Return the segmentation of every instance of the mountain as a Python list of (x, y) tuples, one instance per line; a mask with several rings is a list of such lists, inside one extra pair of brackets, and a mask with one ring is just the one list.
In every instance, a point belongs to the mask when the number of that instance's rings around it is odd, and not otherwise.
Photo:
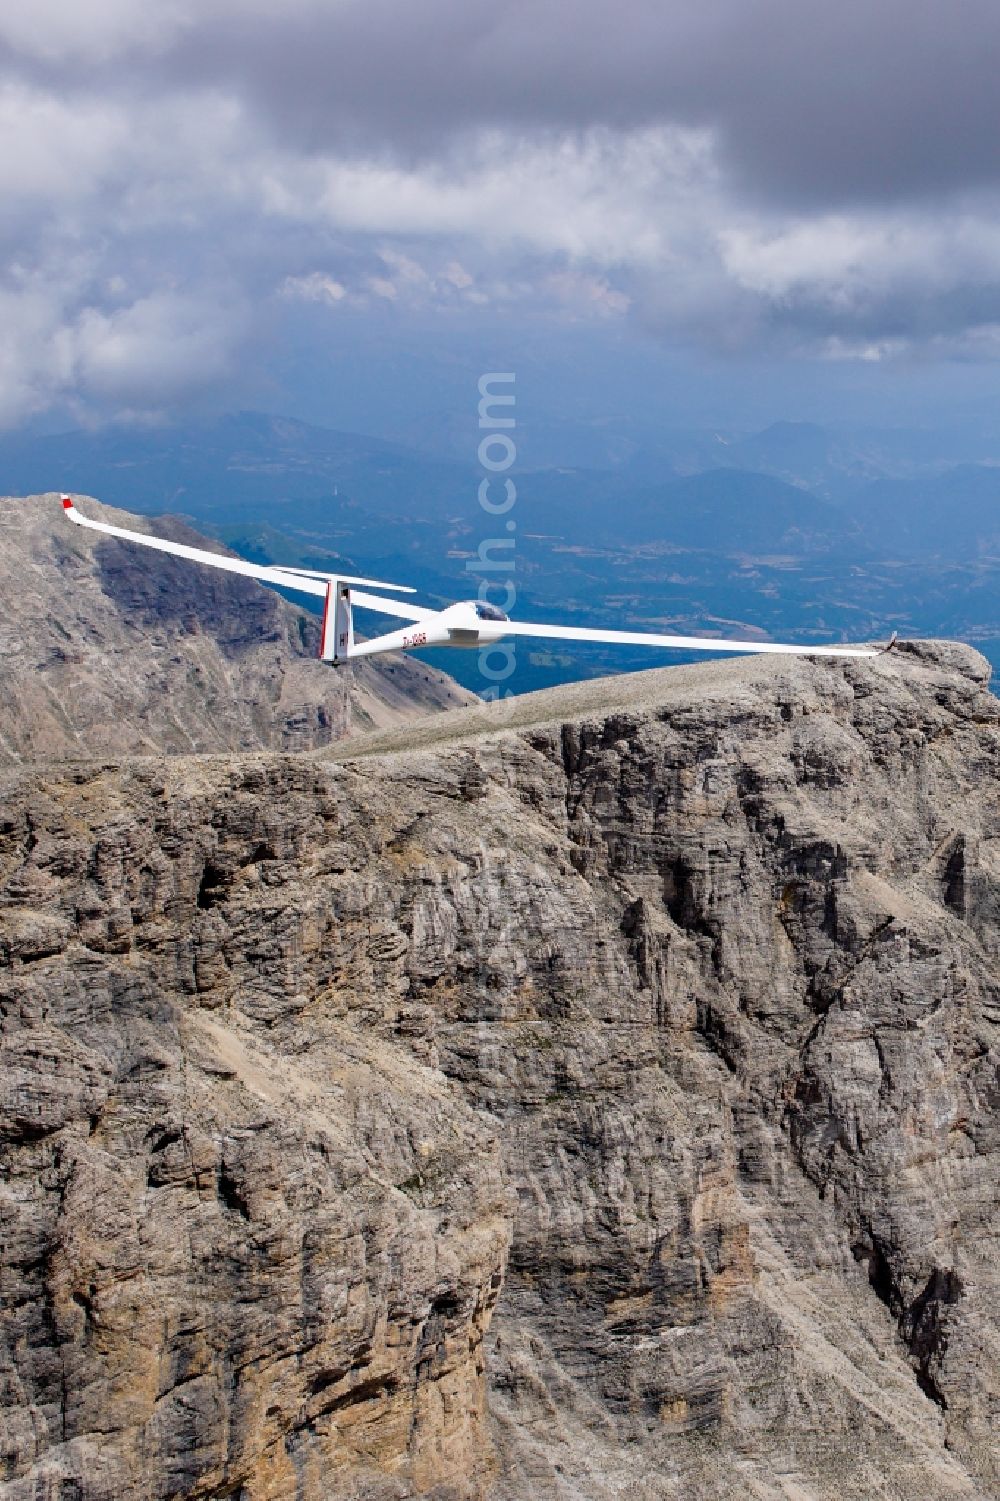
[[(319, 621), (254, 581), (203, 568), (66, 524), (57, 495), (0, 499), (0, 685), (4, 706), (0, 735), (0, 762), (47, 757), (318, 748), (352, 731), (468, 701), (469, 695), (435, 669), (409, 660), (376, 661), (336, 673), (316, 660)], [(89, 515), (137, 530), (152, 530), (149, 522), (87, 500)], [(176, 540), (212, 546), (179, 522), (160, 519), (155, 530)]]
[[(476, 496), (483, 473), (475, 461), (478, 430), (470, 433), (470, 462), (440, 460), (376, 439), (255, 413), (241, 413), (204, 423), (149, 431), (117, 428), (44, 437), (0, 439), (0, 479), (12, 492), (75, 488), (142, 514), (181, 513), (220, 533), (262, 525), (318, 543), (336, 538), (363, 539), (371, 547), (370, 530), (383, 534), (387, 518), (405, 529), (433, 523), (439, 533), (454, 519), (482, 527), (489, 523)], [(555, 530), (582, 542), (611, 536), (626, 542), (666, 539), (679, 545), (713, 549), (730, 545), (780, 551), (789, 535), (800, 550), (808, 536), (824, 541), (838, 530), (837, 516), (823, 501), (782, 480), (757, 472), (757, 464), (732, 465), (654, 486), (627, 470), (573, 468), (536, 470), (518, 474), (527, 518), (534, 530)]]
[(964, 464), (906, 481), (886, 478), (863, 487), (847, 504), (868, 529), (889, 539), (896, 554), (925, 559), (1000, 557), (1000, 465)]
[(0, 1372), (4, 1414), (0, 1485), (5, 1500), (178, 1501), (295, 1497), (302, 1501), (594, 1501), (739, 1497), (980, 1501), (997, 1494), (999, 1122), (997, 1088), (1000, 712), (982, 659), (968, 647), (926, 642), (873, 662), (729, 661), (559, 689), (506, 705), (465, 709), (318, 754), (187, 757), (5, 770), (0, 831)]
[(733, 442), (719, 458), (728, 466), (765, 472), (802, 488), (810, 489), (825, 496), (838, 495), (848, 485), (881, 477), (884, 471), (863, 444), (833, 435), (821, 426), (809, 423), (783, 421), (772, 424), (764, 430)]
[(180, 513), (217, 526), (238, 521), (248, 511), (279, 507), (282, 515), (315, 523), (318, 502), (364, 500), (365, 506), (384, 516), (413, 506), (418, 496), (423, 514), (446, 514), (467, 497), (470, 466), (435, 460), (376, 438), (318, 428), (296, 420), (243, 412), (208, 421), (158, 428), (114, 427), (39, 437), (12, 436), (0, 439), (0, 485), (12, 494), (64, 490), (95, 494), (107, 503), (145, 514)]
[(864, 487), (882, 480), (913, 482), (939, 474), (963, 462), (988, 463), (999, 457), (995, 441), (989, 435), (926, 429), (845, 427), (831, 430), (814, 423), (779, 421), (756, 433), (728, 438), (718, 435), (713, 448), (703, 447), (695, 467), (701, 469), (720, 466), (764, 472), (838, 502), (864, 492)]
[(703, 550), (723, 556), (738, 554), (812, 553), (862, 544), (860, 527), (818, 496), (770, 475), (737, 469), (713, 469), (669, 483), (660, 489), (639, 494), (621, 520), (622, 531), (629, 540), (667, 539), (673, 546)]

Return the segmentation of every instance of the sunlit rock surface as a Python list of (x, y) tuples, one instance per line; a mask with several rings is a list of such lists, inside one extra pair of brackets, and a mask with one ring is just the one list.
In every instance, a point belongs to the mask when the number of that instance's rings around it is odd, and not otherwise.
[(1000, 708), (971, 649), (934, 643), (864, 664), (745, 659), (551, 691), (504, 709), (467, 709), (321, 756), (253, 755), (100, 762), (4, 772), (0, 845), (3, 1040), (0, 1211), (0, 1496), (5, 1500), (191, 1497), (609, 1501), (707, 1498), (989, 1498), (998, 1492), (997, 1022), (1000, 1018)]

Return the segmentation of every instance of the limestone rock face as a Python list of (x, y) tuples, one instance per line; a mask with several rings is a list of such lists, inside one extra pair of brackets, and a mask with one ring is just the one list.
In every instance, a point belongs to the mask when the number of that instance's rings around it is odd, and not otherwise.
[[(404, 719), (473, 701), (473, 695), (425, 664), (405, 659), (375, 659), (335, 671), (316, 662), (320, 621), (254, 581), (186, 562), (67, 523), (56, 494), (22, 499), (0, 498), (0, 764), (86, 755), (318, 749), (362, 728), (386, 727)], [(86, 500), (87, 516), (211, 549), (215, 546), (171, 517), (154, 522)]]
[(134, 760), (5, 773), (0, 824), (0, 1090), (0, 1498), (131, 1497), (554, 1499), (977, 1497), (998, 1494), (998, 1021), (1000, 1017), (1000, 713), (983, 660), (967, 648), (928, 643), (872, 663), (734, 661), (552, 691), (503, 708), (463, 710), (336, 753)]

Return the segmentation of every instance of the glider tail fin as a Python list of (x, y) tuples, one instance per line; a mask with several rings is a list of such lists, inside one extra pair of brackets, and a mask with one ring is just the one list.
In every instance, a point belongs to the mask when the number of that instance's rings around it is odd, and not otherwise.
[(323, 618), (319, 654), (321, 659), (336, 666), (345, 661), (352, 655), (354, 644), (352, 609), (349, 584), (331, 577), (328, 581)]

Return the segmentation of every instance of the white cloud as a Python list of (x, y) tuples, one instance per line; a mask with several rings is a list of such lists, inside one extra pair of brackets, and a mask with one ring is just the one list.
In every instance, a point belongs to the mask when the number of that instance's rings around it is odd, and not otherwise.
[(490, 132), (458, 163), (450, 161), (407, 168), (382, 162), (273, 156), (261, 180), (261, 208), (273, 216), (310, 221), (318, 215), (339, 229), (374, 235), (453, 237), (515, 253), (520, 250), (592, 261), (601, 265), (654, 263), (670, 252), (673, 216), (710, 192), (715, 176), (707, 133), (658, 128), (622, 135), (602, 129), (578, 137), (550, 136), (531, 141)]
[(461, 263), (453, 260), (444, 268), (443, 277), (459, 290), (463, 290), (472, 286), (474, 279)]
[(0, 344), (0, 426), (14, 426), (60, 399), (84, 412), (94, 410), (154, 409), (212, 385), (229, 372), (247, 328), (243, 309), (224, 297), (160, 290), (103, 308), (89, 295), (94, 284), (87, 262), (67, 259), (53, 260), (43, 271), (19, 274), (7, 288), (0, 289), (0, 324), (5, 332)]
[(190, 15), (190, 7), (163, 0), (151, 5), (144, 0), (82, 0), (82, 4), (64, 0), (32, 0), (28, 3), (13, 2), (0, 13), (0, 39), (16, 52), (43, 62), (103, 63), (134, 49), (142, 51), (158, 50), (176, 35)]
[(62, 208), (89, 198), (128, 146), (128, 121), (121, 113), (92, 100), (83, 100), (75, 105), (46, 92), (17, 83), (0, 84), (0, 137), (6, 145), (0, 155), (0, 192), (7, 214), (23, 213), (31, 204), (58, 205)]
[(156, 291), (109, 313), (89, 306), (80, 313), (70, 331), (69, 348), (74, 377), (85, 394), (122, 399), (123, 395), (144, 405), (172, 396), (194, 385), (207, 385), (227, 370), (239, 321), (231, 309), (208, 308), (202, 299), (178, 292)]
[(281, 294), (287, 297), (336, 305), (348, 297), (347, 289), (342, 282), (323, 272), (317, 271), (307, 275), (287, 277), (281, 287)]
[(386, 301), (394, 302), (399, 295), (396, 284), (389, 278), (377, 276), (366, 277), (365, 284), (373, 295)]
[(829, 215), (795, 220), (776, 226), (760, 223), (746, 227), (725, 227), (719, 232), (722, 266), (739, 286), (770, 299), (802, 292), (835, 306), (849, 304), (876, 291), (917, 285), (929, 290), (965, 285), (996, 277), (1000, 268), (1000, 231), (993, 202), (983, 202), (967, 211), (942, 218), (939, 214), (897, 210), (878, 216)]

